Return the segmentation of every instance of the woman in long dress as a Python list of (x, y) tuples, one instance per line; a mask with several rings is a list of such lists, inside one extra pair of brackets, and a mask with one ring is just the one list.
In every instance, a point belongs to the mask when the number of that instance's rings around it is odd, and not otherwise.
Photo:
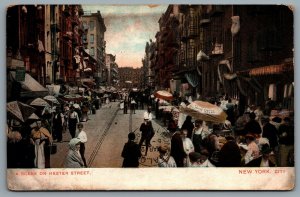
[(41, 127), (41, 121), (38, 121), (32, 124), (33, 129), (31, 132), (31, 143), (35, 145), (35, 155), (34, 164), (36, 168), (45, 168), (45, 154), (44, 147), (47, 140), (48, 140), (50, 144), (53, 142), (52, 137), (49, 131), (45, 128)]

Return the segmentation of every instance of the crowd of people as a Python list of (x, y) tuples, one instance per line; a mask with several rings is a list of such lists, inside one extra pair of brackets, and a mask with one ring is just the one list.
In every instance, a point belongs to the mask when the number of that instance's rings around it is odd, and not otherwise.
[[(147, 105), (147, 110), (143, 113), (144, 120), (140, 126), (141, 137), (137, 144), (135, 133), (131, 132), (128, 136), (128, 141), (124, 146), (121, 156), (124, 158), (123, 167), (138, 167), (138, 161), (142, 157), (141, 148), (145, 143), (145, 156), (147, 155), (152, 139), (155, 134), (152, 123), (154, 121), (166, 128), (169, 133), (171, 143), (170, 147), (162, 146), (158, 147), (159, 156), (157, 160), (159, 167), (219, 167), (276, 166), (281, 167), (294, 166), (294, 132), (293, 113), (281, 115), (278, 109), (268, 101), (265, 106), (246, 106), (242, 114), (237, 106), (230, 98), (222, 97), (211, 102), (226, 111), (227, 117), (226, 124), (218, 124), (201, 120), (182, 114), (175, 118), (173, 113), (161, 113), (159, 99), (155, 98), (151, 94), (130, 92), (119, 95), (120, 107), (124, 114), (128, 113), (128, 107), (133, 115), (136, 109), (143, 109)], [(87, 92), (84, 100), (65, 101), (63, 105), (58, 105), (50, 109), (45, 109), (38, 114), (41, 119), (22, 123), (14, 119), (8, 121), (8, 144), (8, 168), (50, 168), (50, 156), (53, 142), (59, 143), (64, 141), (62, 133), (68, 131), (71, 137), (69, 144), (69, 152), (65, 161), (65, 167), (88, 167), (85, 157), (85, 145), (88, 141), (82, 122), (89, 120), (89, 115), (97, 112), (92, 111), (100, 108), (102, 102), (110, 103), (110, 96), (97, 104), (97, 95)], [(193, 101), (189, 99), (173, 102), (174, 105), (188, 104)], [(224, 129), (231, 131), (226, 135), (221, 134)]]
[[(217, 105), (225, 111), (227, 115), (227, 120), (222, 124), (204, 121), (185, 115), (185, 120), (175, 120), (171, 112), (168, 113), (167, 118), (162, 117), (167, 115), (158, 111), (159, 99), (154, 99), (150, 106), (155, 106), (155, 121), (165, 127), (169, 131), (171, 138), (171, 146), (169, 147), (162, 145), (156, 150), (159, 152), (158, 167), (275, 167), (273, 166), (282, 167), (294, 166), (294, 133), (293, 112), (284, 115), (280, 115), (280, 110), (275, 105), (271, 106), (266, 103), (265, 107), (259, 106), (245, 106), (245, 111), (240, 115), (238, 105), (233, 103), (230, 98), (220, 97), (219, 100), (214, 100), (213, 104)], [(146, 148), (145, 157), (147, 154), (148, 147), (151, 146), (151, 140), (153, 136), (151, 129), (145, 126), (152, 122), (144, 115), (144, 123), (142, 123), (140, 130), (142, 133), (140, 141), (136, 149), (140, 149), (142, 143), (145, 141)], [(151, 107), (145, 113), (151, 114), (152, 121)], [(190, 103), (186, 99), (185, 104)], [(230, 131), (225, 134), (222, 131)], [(136, 156), (141, 157), (140, 153)]]
[[(88, 90), (82, 93), (82, 96), (73, 100), (69, 98), (65, 99), (59, 99), (59, 103), (43, 106), (37, 106), (35, 111), (36, 117), (33, 119), (29, 119), (24, 122), (19, 121), (15, 118), (8, 118), (7, 123), (7, 168), (50, 168), (50, 155), (57, 153), (57, 143), (69, 142), (70, 151), (66, 159), (65, 167), (72, 167), (76, 166), (87, 167), (87, 163), (84, 155), (85, 149), (85, 143), (87, 143), (87, 136), (83, 128), (82, 122), (85, 122), (89, 120), (89, 115), (96, 113), (95, 109), (100, 109), (102, 101), (95, 92)], [(67, 139), (63, 139), (63, 133), (68, 132)], [(75, 165), (72, 161), (76, 161), (81, 161)], [(79, 138), (79, 146), (76, 145)], [(32, 100), (28, 100), (29, 105)], [(71, 142), (69, 140), (71, 136)]]

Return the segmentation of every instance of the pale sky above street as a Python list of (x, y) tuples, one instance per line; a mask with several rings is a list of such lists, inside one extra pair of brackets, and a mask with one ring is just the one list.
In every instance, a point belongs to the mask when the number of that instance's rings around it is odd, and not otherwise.
[(106, 47), (106, 52), (111, 54), (116, 55), (116, 61), (119, 67), (123, 67), (128, 66), (137, 68), (142, 66), (142, 59), (145, 53), (145, 46), (147, 41), (151, 39), (155, 42), (155, 33), (159, 30), (159, 26), (158, 21), (161, 16), (166, 10), (168, 5), (83, 5), (83, 10), (88, 12), (95, 13), (99, 10), (104, 20), (107, 30), (105, 33)]

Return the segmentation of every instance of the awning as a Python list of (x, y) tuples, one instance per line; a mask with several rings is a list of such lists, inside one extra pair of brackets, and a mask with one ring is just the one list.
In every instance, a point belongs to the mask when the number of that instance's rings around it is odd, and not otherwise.
[[(28, 74), (26, 72), (25, 76), (25, 80), (24, 81), (20, 81), (22, 88), (25, 91), (22, 91), (20, 95), (26, 97), (32, 97), (45, 96), (49, 94), (48, 89), (47, 89), (41, 85), (41, 84)], [(15, 71), (11, 71), (10, 73), (13, 79), (16, 80), (15, 77), (16, 77), (16, 73)]]
[(294, 67), (292, 62), (283, 64), (276, 65), (272, 65), (256, 68), (254, 68), (249, 71), (249, 75), (252, 76), (268, 75), (279, 74), (292, 71), (294, 70)]
[(186, 78), (189, 84), (193, 86), (193, 87), (197, 87), (198, 86), (200, 82), (200, 78), (197, 72), (188, 72), (183, 75), (186, 77)]

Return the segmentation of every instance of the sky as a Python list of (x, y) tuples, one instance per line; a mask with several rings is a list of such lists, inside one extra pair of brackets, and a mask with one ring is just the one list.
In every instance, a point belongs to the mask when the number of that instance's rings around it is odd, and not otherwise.
[(144, 59), (146, 42), (147, 42), (151, 39), (155, 42), (155, 35), (159, 29), (158, 21), (161, 16), (166, 10), (168, 5), (98, 5), (83, 5), (83, 9), (88, 12), (95, 13), (99, 10), (104, 20), (107, 29), (105, 33), (104, 38), (106, 41), (106, 53), (116, 55), (116, 63), (121, 67), (132, 67), (137, 68), (142, 66), (142, 59)]

